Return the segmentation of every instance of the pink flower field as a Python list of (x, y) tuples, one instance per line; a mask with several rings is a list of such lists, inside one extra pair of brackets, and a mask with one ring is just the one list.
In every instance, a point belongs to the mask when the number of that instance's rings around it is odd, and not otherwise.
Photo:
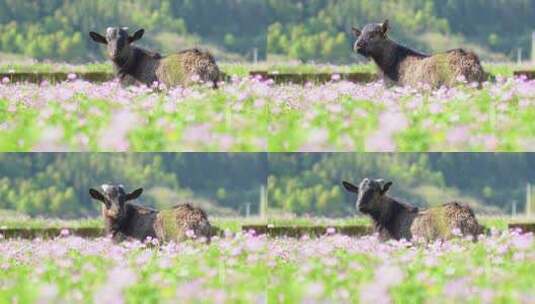
[(363, 151), (374, 152), (399, 151), (535, 151), (535, 126), (531, 123), (535, 118), (535, 82), (520, 78), (501, 78), (478, 89), (469, 85), (448, 89), (444, 88), (437, 90), (385, 87), (383, 83), (357, 84), (334, 80), (324, 85), (277, 85), (268, 80), (236, 77), (216, 91), (203, 86), (185, 89), (134, 87), (124, 88), (114, 82), (98, 84), (75, 80), (57, 84), (10, 84), (6, 78), (0, 86), (0, 151), (137, 151), (264, 151), (275, 152), (298, 151)]
[(178, 244), (150, 245), (137, 242), (128, 242), (117, 245), (105, 238), (90, 240), (69, 236), (67, 231), (54, 240), (0, 240), (0, 303), (25, 303), (29, 302), (50, 303), (66, 302), (131, 303), (145, 302), (198, 303), (400, 303), (534, 303), (535, 242), (532, 234), (521, 234), (517, 231), (494, 231), (488, 236), (483, 236), (476, 242), (461, 239), (427, 244), (414, 244), (404, 241), (381, 242), (374, 236), (355, 238), (332, 234), (317, 238), (290, 239), (286, 238), (273, 239), (252, 234), (237, 234), (215, 239), (209, 244), (191, 242)]

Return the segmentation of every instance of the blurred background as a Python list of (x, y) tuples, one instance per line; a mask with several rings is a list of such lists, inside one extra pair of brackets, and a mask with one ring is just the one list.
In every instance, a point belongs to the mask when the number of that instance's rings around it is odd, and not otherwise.
[(327, 216), (349, 216), (357, 214), (354, 204), (356, 200), (354, 194), (346, 193), (341, 184), (344, 179), (358, 185), (363, 178), (380, 178), (394, 182), (388, 194), (421, 207), (431, 207), (455, 200), (459, 200), (472, 206), (478, 214), (523, 216), (527, 213), (535, 213), (531, 183), (535, 181), (535, 154), (479, 153), (398, 153), (392, 154), (370, 153), (299, 153), (295, 154), (269, 154), (270, 169), (268, 187), (269, 211), (278, 216), (292, 215)]
[(141, 27), (146, 29), (145, 37), (138, 43), (165, 53), (196, 46), (208, 48), (221, 60), (232, 61), (253, 60), (255, 56), (265, 57), (266, 47), (265, 31), (269, 23), (270, 5), (261, 0), (185, 0), (181, 1), (159, 0), (85, 0), (77, 1), (55, 0), (22, 1), (16, 0), (0, 0), (0, 52), (18, 55), (41, 60), (46, 59), (65, 62), (80, 63), (101, 60), (105, 57), (102, 47), (89, 40), (88, 31), (96, 31), (103, 34), (108, 26), (120, 26), (129, 27), (132, 32)]
[(443, 50), (463, 46), (475, 49), (485, 61), (501, 62), (532, 59), (532, 33), (535, 29), (535, 0), (402, 0), (367, 1), (359, 0), (336, 1), (332, 0), (151, 0), (84, 0), (78, 1), (56, 0), (0, 0), (0, 59), (7, 60), (37, 59), (76, 63), (83, 63), (104, 60), (103, 49), (89, 40), (87, 33), (91, 30), (103, 32), (107, 26), (126, 26), (132, 29), (143, 28), (147, 30), (145, 38), (139, 43), (166, 53), (194, 46), (210, 48), (221, 61), (292, 60), (337, 63), (351, 63), (355, 60), (362, 60), (351, 53), (353, 38), (350, 31), (351, 26), (362, 26), (370, 22), (379, 22), (387, 18), (391, 19), (392, 35), (399, 41), (427, 51)]
[(142, 186), (145, 191), (138, 202), (157, 208), (168, 208), (180, 202), (192, 202), (206, 209), (211, 216), (222, 217), (255, 216), (259, 218), (293, 216), (329, 217), (352, 217), (357, 215), (354, 196), (345, 192), (341, 184), (344, 179), (358, 184), (365, 177), (386, 179), (394, 182), (389, 194), (422, 207), (430, 207), (453, 200), (460, 200), (473, 206), (478, 214), (523, 216), (527, 213), (535, 213), (534, 188), (529, 185), (535, 181), (535, 153), (400, 153), (394, 154), (366, 153), (168, 153), (4, 153), (0, 155), (0, 213), (13, 212), (23, 215), (69, 219), (76, 218), (95, 217), (99, 215), (100, 204), (90, 199), (88, 189), (106, 183), (123, 183), (128, 191)]
[(269, 54), (279, 54), (296, 59), (347, 63), (352, 61), (351, 55), (353, 38), (350, 30), (352, 26), (361, 27), (371, 22), (381, 22), (388, 17), (391, 25), (391, 36), (403, 43), (427, 51), (442, 51), (462, 46), (473, 49), (486, 61), (498, 62), (518, 59), (519, 54), (525, 58), (529, 58), (532, 47), (532, 32), (535, 28), (535, 1), (531, 0), (408, 0), (394, 0), (374, 1), (352, 0), (337, 1), (325, 0), (288, 1), (268, 1), (275, 9), (275, 22), (271, 22), (267, 31), (268, 49)]
[(228, 153), (28, 153), (2, 153), (0, 157), (0, 209), (11, 210), (27, 215), (63, 218), (93, 217), (99, 215), (101, 204), (90, 199), (88, 191), (91, 187), (99, 188), (103, 184), (110, 183), (123, 184), (127, 192), (143, 187), (145, 191), (138, 201), (143, 205), (159, 208), (168, 208), (178, 203), (191, 202), (206, 209), (211, 216), (235, 216), (258, 213), (261, 192), (267, 177), (267, 159), (266, 154)]

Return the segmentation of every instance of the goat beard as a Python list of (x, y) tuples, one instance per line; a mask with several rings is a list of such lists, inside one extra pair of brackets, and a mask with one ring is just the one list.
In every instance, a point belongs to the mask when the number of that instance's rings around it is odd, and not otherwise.
[(369, 58), (370, 56), (370, 54), (366, 49), (362, 48), (358, 48), (356, 51), (358, 54), (364, 57)]

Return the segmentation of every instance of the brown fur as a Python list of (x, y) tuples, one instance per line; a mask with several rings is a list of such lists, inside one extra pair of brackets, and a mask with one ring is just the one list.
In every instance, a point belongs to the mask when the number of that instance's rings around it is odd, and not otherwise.
[[(117, 218), (110, 217), (105, 206), (102, 207), (102, 214), (105, 222), (106, 232), (118, 242), (131, 238), (143, 241), (149, 237), (156, 239), (162, 242), (171, 240), (176, 241), (181, 241), (189, 238), (186, 232), (190, 229), (194, 234), (195, 238), (205, 237), (209, 242), (211, 235), (212, 229), (206, 213), (202, 209), (194, 207), (189, 204), (177, 205), (171, 210), (167, 210), (164, 212), (172, 212), (175, 223), (168, 223), (169, 218), (163, 217), (162, 212), (138, 205), (130, 203), (126, 203), (124, 216)], [(168, 235), (165, 228), (166, 225), (178, 226), (177, 235)]]
[(169, 241), (180, 241), (189, 238), (205, 238), (209, 241), (212, 234), (212, 229), (206, 213), (202, 209), (194, 207), (189, 204), (180, 204), (168, 210), (156, 210), (138, 205), (130, 202), (136, 199), (143, 193), (142, 187), (130, 193), (125, 192), (123, 185), (114, 185), (104, 184), (101, 191), (92, 188), (88, 191), (92, 198), (102, 203), (102, 216), (104, 220), (107, 234), (111, 235), (117, 241), (122, 241), (129, 238), (137, 239), (143, 241), (149, 237), (159, 240), (160, 242)]
[[(158, 216), (157, 230), (160, 239), (168, 241), (174, 240), (175, 241), (180, 241), (189, 238), (188, 233), (192, 233), (192, 238), (205, 238), (209, 241), (212, 235), (212, 228), (208, 220), (207, 214), (202, 209), (195, 207), (188, 203), (186, 204), (180, 204), (175, 206), (170, 210), (166, 211), (171, 213), (171, 216), (164, 216), (162, 212)], [(175, 222), (173, 223), (166, 223), (170, 220)]]
[(358, 194), (356, 205), (359, 211), (371, 217), (375, 230), (379, 235), (381, 239), (403, 239), (410, 240), (414, 238), (428, 240), (449, 239), (455, 236), (454, 230), (458, 230), (460, 235), (470, 235), (475, 238), (483, 232), (483, 228), (478, 222), (471, 207), (455, 202), (448, 203), (441, 206), (421, 211), (416, 207), (391, 197), (385, 194), (393, 183), (386, 183), (382, 180), (372, 180), (365, 178), (358, 187), (345, 181), (343, 186), (350, 192)]
[(405, 204), (401, 204), (401, 209), (393, 206), (400, 203), (396, 200), (385, 195), (379, 204), (383, 208), (379, 212), (381, 215), (389, 213), (393, 213), (389, 218), (389, 222), (381, 222), (381, 220), (372, 216), (376, 230), (383, 239), (394, 239), (398, 240), (403, 238), (408, 240), (421, 238), (425, 240), (448, 239), (455, 237), (454, 230), (458, 230), (460, 234), (476, 237), (483, 232), (471, 208), (467, 206), (454, 202), (448, 203), (441, 206), (420, 211), (415, 207)]
[(107, 29), (105, 37), (95, 32), (90, 32), (90, 37), (96, 42), (107, 46), (108, 55), (114, 64), (118, 77), (124, 85), (130, 85), (138, 83), (142, 83), (148, 86), (152, 86), (156, 82), (163, 83), (168, 87), (179, 86), (188, 86), (194, 84), (193, 78), (196, 76), (203, 82), (212, 84), (215, 89), (217, 87), (217, 83), (222, 77), (218, 67), (214, 58), (210, 53), (201, 51), (197, 49), (186, 50), (164, 57), (156, 52), (149, 51), (134, 45), (134, 42), (139, 40), (143, 37), (145, 30), (141, 29), (135, 32), (134, 35), (129, 35), (126, 28), (110, 28)]
[(437, 88), (443, 86), (454, 86), (459, 83), (459, 79), (462, 78), (469, 83), (481, 83), (486, 80), (486, 75), (476, 54), (472, 52), (468, 52), (461, 49), (457, 49), (449, 52), (422, 58), (416, 57), (408, 57), (400, 63), (399, 81), (398, 84), (405, 86), (416, 86), (420, 84), (426, 84), (433, 88)]
[(201, 81), (205, 83), (212, 83), (214, 87), (217, 87), (217, 82), (221, 79), (221, 74), (214, 57), (208, 52), (202, 51), (198, 49), (190, 49), (172, 55), (180, 66), (183, 68), (183, 80), (178, 82), (169, 76), (169, 72), (163, 64), (158, 64), (155, 71), (156, 79), (164, 83), (169, 86), (177, 85), (188, 86), (194, 84), (193, 77), (198, 76)]
[[(146, 55), (144, 50), (140, 51), (139, 55), (130, 57), (129, 62), (132, 61), (132, 68), (127, 70), (116, 67), (118, 71), (118, 75), (124, 84), (132, 84), (137, 81), (150, 86), (155, 82), (159, 82), (164, 84), (169, 87), (178, 86), (190, 86), (194, 84), (193, 77), (198, 76), (201, 81), (207, 83), (212, 83), (215, 89), (220, 78), (220, 72), (214, 57), (209, 53), (194, 49), (184, 51), (164, 57)], [(172, 57), (176, 64), (168, 66), (162, 63)], [(180, 74), (180, 78), (171, 77), (169, 76), (177, 73)], [(182, 71), (175, 71), (180, 68)]]
[(390, 39), (387, 34), (389, 30), (389, 24), (388, 20), (379, 24), (368, 24), (362, 31), (355, 28), (353, 30), (358, 39), (355, 44), (354, 50), (364, 56), (372, 59), (378, 66), (386, 82), (406, 86), (416, 86), (422, 84), (435, 88), (442, 86), (453, 86), (459, 83), (459, 79), (463, 78), (470, 83), (481, 83), (489, 77), (484, 71), (478, 57), (475, 53), (461, 49), (457, 49), (433, 55), (427, 55), (401, 45)]
[(448, 239), (455, 236), (454, 231), (457, 230), (460, 235), (470, 235), (475, 238), (479, 235), (483, 233), (483, 228), (478, 222), (472, 210), (469, 206), (463, 205), (457, 202), (451, 202), (441, 206), (429, 209), (420, 213), (414, 219), (411, 225), (411, 235), (416, 238), (422, 238), (426, 240), (443, 239)]

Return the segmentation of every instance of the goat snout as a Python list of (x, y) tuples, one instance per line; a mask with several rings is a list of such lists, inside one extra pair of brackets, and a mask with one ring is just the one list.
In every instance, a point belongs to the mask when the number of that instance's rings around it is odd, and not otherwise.
[(362, 50), (365, 46), (365, 43), (361, 41), (357, 41), (354, 46), (354, 51), (358, 52), (358, 51)]
[(119, 217), (119, 210), (117, 209), (109, 209), (108, 211), (107, 209), (105, 213), (108, 218), (115, 219)]

